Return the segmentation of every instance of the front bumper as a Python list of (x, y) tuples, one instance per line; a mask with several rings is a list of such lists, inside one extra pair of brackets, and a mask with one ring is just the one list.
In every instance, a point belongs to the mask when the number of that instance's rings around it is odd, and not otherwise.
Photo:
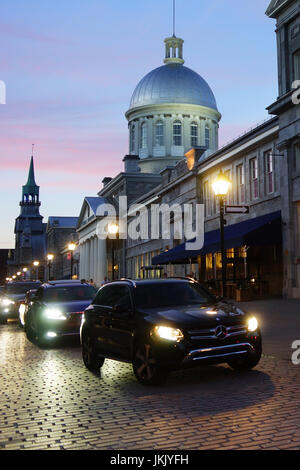
[(198, 366), (202, 364), (218, 364), (225, 363), (239, 357), (243, 357), (261, 354), (262, 348), (261, 335), (259, 331), (254, 332), (218, 340), (207, 340), (203, 339), (198, 341), (192, 341), (184, 340), (177, 343), (173, 343), (163, 340), (153, 340), (152, 345), (159, 364), (164, 368), (177, 369), (188, 367)]
[(49, 341), (64, 337), (73, 336), (79, 336), (80, 331), (81, 319), (81, 314), (75, 314), (66, 320), (54, 320), (44, 319), (40, 322), (39, 326), (39, 330), (45, 338), (49, 340)]

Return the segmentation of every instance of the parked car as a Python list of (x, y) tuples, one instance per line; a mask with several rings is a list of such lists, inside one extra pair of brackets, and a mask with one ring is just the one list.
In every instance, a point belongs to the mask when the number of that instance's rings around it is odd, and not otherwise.
[(88, 284), (77, 281), (51, 281), (44, 284), (39, 287), (35, 295), (31, 300), (25, 319), (25, 324), (24, 326), (28, 339), (37, 341), (40, 346), (47, 344), (60, 337), (75, 335), (79, 335), (79, 331), (83, 312), (93, 299), (96, 293), (96, 289)]
[(246, 370), (253, 368), (259, 362), (262, 350), (261, 335), (257, 320), (254, 316), (246, 313), (236, 305), (215, 297), (193, 279), (168, 279), (161, 280), (123, 280), (107, 284), (100, 289), (91, 305), (84, 311), (80, 332), (83, 362), (90, 371), (98, 370), (103, 365), (105, 358), (109, 358), (132, 363), (135, 376), (144, 385), (161, 383), (169, 371), (204, 364), (228, 363), (233, 369)]
[(25, 299), (26, 294), (29, 290), (37, 288), (41, 285), (41, 281), (20, 281), (18, 282), (12, 282), (7, 284), (1, 294), (0, 307), (0, 323), (5, 324), (8, 318), (12, 318), (17, 319), (19, 314), (19, 309), (20, 305)]

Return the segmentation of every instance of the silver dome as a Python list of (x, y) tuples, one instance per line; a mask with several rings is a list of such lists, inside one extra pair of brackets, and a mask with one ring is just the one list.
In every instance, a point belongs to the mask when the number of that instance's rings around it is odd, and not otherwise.
[(207, 83), (200, 75), (181, 64), (175, 63), (169, 63), (154, 70), (147, 74), (138, 84), (132, 96), (130, 104), (130, 109), (142, 106), (148, 105), (170, 103), (177, 103), (201, 105), (217, 110), (217, 104), (213, 92)]

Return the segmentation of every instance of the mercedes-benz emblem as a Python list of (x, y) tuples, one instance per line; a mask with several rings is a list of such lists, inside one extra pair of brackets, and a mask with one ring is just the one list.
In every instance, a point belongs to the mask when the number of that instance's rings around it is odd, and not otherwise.
[(225, 326), (221, 325), (220, 325), (216, 327), (215, 331), (215, 335), (216, 337), (221, 339), (225, 337), (226, 337), (227, 333), (227, 330)]

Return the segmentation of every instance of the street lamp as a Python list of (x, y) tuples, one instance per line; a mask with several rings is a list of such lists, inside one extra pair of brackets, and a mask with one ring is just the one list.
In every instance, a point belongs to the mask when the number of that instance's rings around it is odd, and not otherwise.
[(35, 266), (36, 274), (36, 280), (38, 280), (38, 268), (40, 263), (38, 262), (40, 261), (34, 261), (33, 264), (34, 268)]
[(48, 265), (48, 280), (50, 280), (51, 274), (51, 264), (54, 258), (54, 255), (53, 254), (49, 254), (47, 255)]
[(212, 185), (214, 192), (216, 196), (219, 200), (220, 208), (220, 240), (222, 263), (222, 296), (225, 297), (226, 295), (226, 257), (225, 246), (224, 229), (226, 222), (224, 217), (225, 209), (225, 202), (227, 194), (231, 184), (231, 182), (227, 176), (221, 171), (220, 171), (219, 175)]
[(68, 244), (68, 248), (70, 252), (71, 256), (71, 272), (70, 279), (74, 278), (73, 277), (73, 253), (76, 248), (76, 244), (72, 242)]
[(115, 271), (117, 270), (118, 266), (115, 265), (115, 252), (114, 239), (119, 237), (118, 236), (119, 232), (119, 228), (118, 224), (114, 223), (110, 223), (108, 227), (108, 231), (109, 235), (111, 235), (113, 239), (112, 242), (112, 280), (116, 279), (115, 278)]

